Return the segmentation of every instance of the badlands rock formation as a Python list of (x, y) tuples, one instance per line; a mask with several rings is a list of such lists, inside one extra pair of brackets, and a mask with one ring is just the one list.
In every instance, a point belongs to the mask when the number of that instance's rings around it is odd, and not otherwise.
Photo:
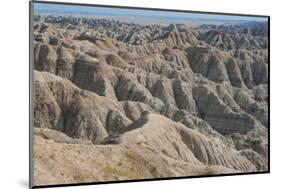
[(184, 176), (208, 175), (245, 172), (268, 171), (268, 48), (267, 25), (259, 23), (230, 26), (226, 25), (203, 25), (190, 28), (183, 24), (157, 25), (146, 25), (127, 23), (115, 20), (65, 16), (36, 15), (34, 26), (34, 147), (35, 185), (104, 181)]

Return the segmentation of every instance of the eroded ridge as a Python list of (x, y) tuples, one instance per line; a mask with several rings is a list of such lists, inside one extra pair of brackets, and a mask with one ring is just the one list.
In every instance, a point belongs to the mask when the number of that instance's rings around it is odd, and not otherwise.
[(264, 171), (268, 170), (268, 45), (267, 23), (250, 23), (238, 25), (202, 25), (190, 26), (186, 24), (172, 24), (168, 25), (128, 23), (113, 19), (69, 16), (35, 15), (34, 32), (34, 89), (35, 181), (36, 185), (150, 178)]

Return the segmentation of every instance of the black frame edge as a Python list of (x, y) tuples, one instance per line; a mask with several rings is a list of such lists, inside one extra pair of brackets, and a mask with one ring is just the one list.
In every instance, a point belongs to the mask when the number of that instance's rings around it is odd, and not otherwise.
[(94, 182), (76, 183), (62, 184), (44, 185), (33, 186), (32, 188), (45, 188), (62, 187), (79, 186), (92, 185), (111, 184), (130, 183), (142, 182), (151, 181), (159, 181), (176, 180), (180, 179), (203, 178), (222, 177), (236, 176), (249, 175), (254, 175), (267, 174), (271, 172), (267, 171), (262, 171), (264, 172), (260, 172), (242, 173), (236, 173), (222, 174), (210, 175), (192, 176), (173, 177), (154, 178), (150, 179), (136, 179), (128, 180), (110, 181), (104, 181)]
[(270, 16), (268, 16), (268, 103), (267, 101), (268, 107), (268, 171), (270, 174), (270, 166), (271, 168), (270, 163), (270, 137), (271, 133), (270, 131), (271, 127), (270, 120), (270, 91), (271, 87), (270, 89), (270, 47), (271, 49), (270, 44), (271, 44), (270, 41)]
[(33, 188), (34, 174), (34, 166), (33, 157), (34, 153), (33, 138), (33, 17), (34, 19), (33, 10), (33, 0), (29, 1), (29, 188)]

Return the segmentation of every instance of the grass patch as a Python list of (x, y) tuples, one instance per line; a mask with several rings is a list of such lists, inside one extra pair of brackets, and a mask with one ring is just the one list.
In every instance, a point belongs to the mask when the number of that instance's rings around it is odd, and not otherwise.
[(152, 162), (145, 159), (139, 154), (136, 152), (132, 150), (127, 150), (125, 154), (126, 154), (127, 158), (131, 160), (129, 161), (132, 162), (134, 168), (136, 173), (142, 177), (142, 178), (147, 177), (152, 177), (156, 178), (160, 176), (157, 167), (152, 164)]
[(250, 137), (248, 137), (245, 141), (250, 148), (255, 148), (261, 145), (261, 140), (259, 139), (254, 138)]
[(108, 165), (107, 165), (102, 169), (102, 173), (103, 172), (108, 176), (115, 176), (119, 178), (122, 177), (128, 179), (135, 179), (140, 178), (140, 176), (134, 172), (130, 170), (126, 170), (123, 168), (119, 167), (115, 167)]

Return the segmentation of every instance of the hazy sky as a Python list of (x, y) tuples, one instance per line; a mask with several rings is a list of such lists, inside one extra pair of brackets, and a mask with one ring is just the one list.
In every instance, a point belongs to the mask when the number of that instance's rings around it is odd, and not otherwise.
[(108, 8), (102, 7), (84, 6), (68, 5), (54, 4), (38, 3), (34, 3), (34, 9), (35, 13), (41, 13), (74, 14), (90, 15), (103, 16), (125, 16), (145, 18), (170, 19), (179, 19), (206, 20), (229, 21), (262, 21), (266, 22), (268, 18), (264, 17), (237, 16), (224, 15), (212, 14), (193, 13), (179, 12), (164, 11), (144, 10), (129, 9), (121, 8)]

